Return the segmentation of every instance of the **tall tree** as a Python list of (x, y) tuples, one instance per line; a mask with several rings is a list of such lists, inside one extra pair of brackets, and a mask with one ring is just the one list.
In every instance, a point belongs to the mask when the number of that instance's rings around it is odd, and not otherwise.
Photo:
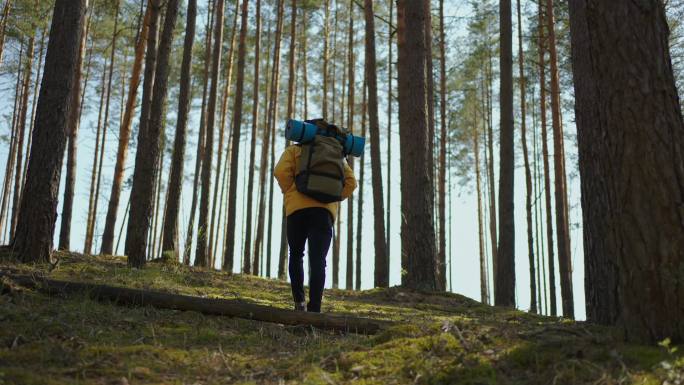
[[(668, 28), (662, 1), (655, 0), (632, 2), (595, 1), (589, 8), (588, 1), (574, 0), (569, 2), (572, 45), (572, 60), (575, 88), (584, 227), (587, 316), (593, 322), (621, 325), (628, 340), (654, 343), (667, 337), (680, 342), (684, 340), (684, 250), (682, 242), (681, 198), (683, 194), (684, 135), (681, 108), (675, 84), (668, 45)], [(615, 65), (617, 60), (627, 65)]]
[(439, 288), (435, 241), (433, 196), (434, 192), (428, 157), (433, 156), (429, 152), (427, 100), (425, 29), (425, 8), (421, 2), (406, 0), (397, 0), (398, 47), (398, 72), (401, 176), (401, 208), (402, 266), (406, 272), (401, 281), (406, 287), (428, 290), (435, 290)]
[(205, 145), (202, 164), (201, 179), (202, 183), (197, 237), (197, 243), (195, 261), (195, 266), (201, 266), (206, 267), (210, 265), (211, 258), (210, 253), (211, 248), (207, 246), (209, 228), (208, 224), (210, 201), (213, 148), (214, 131), (216, 119), (216, 107), (218, 95), (219, 71), (221, 60), (221, 54), (223, 39), (224, 12), (225, 4), (225, 0), (218, 0), (216, 4), (214, 19), (215, 24), (214, 29), (214, 35), (211, 76), (211, 84), (209, 92), (209, 99), (206, 116), (207, 120), (204, 143)]
[(564, 157), (564, 145), (560, 106), (560, 91), (556, 42), (554, 9), (553, 0), (546, 0), (546, 7), (547, 16), (546, 21), (548, 32), (548, 41), (550, 57), (551, 79), (551, 94), (552, 120), (554, 136), (554, 174), (557, 240), (558, 244), (558, 257), (561, 286), (561, 293), (564, 317), (574, 318), (574, 302), (572, 288), (572, 271), (570, 249), (570, 240), (567, 203), (565, 162)]
[(242, 108), (244, 92), (245, 68), (246, 44), (246, 40), (248, 20), (248, 6), (249, 0), (243, 0), (241, 10), (241, 26), (239, 38), (238, 53), (236, 88), (233, 110), (232, 125), (232, 134), (231, 167), (229, 189), (229, 198), (227, 214), (227, 232), (225, 238), (225, 248), (224, 253), (223, 270), (232, 271), (234, 263), (235, 234), (236, 212), (236, 198), (238, 170), (237, 171), (240, 139), (240, 128), (242, 124)]
[(368, 112), (370, 136), (371, 154), (370, 153), (373, 194), (374, 234), (375, 265), (374, 282), (375, 287), (389, 287), (389, 260), (385, 235), (384, 200), (381, 165), (380, 134), (378, 112), (378, 98), (375, 33), (373, 4), (372, 0), (365, 0), (364, 4), (365, 28), (365, 76), (368, 88)]
[[(88, 36), (90, 24), (90, 17), (84, 24), (75, 71), (74, 80), (74, 88), (71, 98), (71, 108), (68, 120), (68, 141), (66, 175), (65, 181), (64, 198), (62, 210), (58, 248), (61, 250), (70, 250), (70, 245), (71, 225), (76, 178), (77, 166), (77, 147), (78, 133), (85, 94), (81, 92), (81, 81), (82, 69), (85, 52), (85, 48)], [(86, 89), (89, 73), (90, 64), (89, 62), (84, 82), (83, 90)], [(90, 57), (92, 59), (92, 48)]]
[[(112, 254), (113, 241), (121, 194), (131, 132), (131, 128), (134, 114), (145, 52), (150, 31), (156, 35), (158, 30), (158, 20), (152, 17), (153, 8), (148, 5), (136, 44), (134, 61), (132, 68), (124, 114), (119, 130), (118, 146), (115, 166), (102, 240), (101, 254)], [(143, 84), (143, 88), (151, 88), (153, 78)]]
[(185, 155), (188, 116), (190, 108), (191, 94), (191, 70), (196, 23), (197, 9), (197, 0), (189, 0), (187, 8), (185, 36), (184, 40), (183, 57), (181, 66), (180, 85), (178, 104), (178, 111), (174, 141), (171, 169), (168, 184), (168, 193), (164, 216), (162, 253), (171, 253), (172, 260), (178, 260), (179, 256), (178, 223), (183, 176), (183, 170)]
[[(297, 11), (297, 0), (292, 0), (291, 7), (290, 40), (290, 46), (288, 72), (288, 94), (286, 119), (293, 119), (295, 100), (295, 81), (296, 75), (295, 71), (296, 57), (296, 33)], [(279, 254), (278, 275), (278, 279), (285, 279), (286, 277), (288, 255), (287, 252), (286, 225), (285, 209), (283, 205), (282, 212), (281, 241)]]
[[(394, 6), (394, 0), (389, 0), (388, 46), (387, 69), (387, 163), (387, 208), (386, 221), (387, 225), (386, 238), (387, 257), (388, 267), (391, 253), (391, 241), (390, 237), (391, 231), (391, 198), (392, 184), (391, 171), (392, 159), (391, 155), (392, 151), (392, 119), (393, 113), (392, 109), (393, 101), (392, 95), (393, 73), (393, 36), (396, 31), (392, 26)], [(387, 280), (389, 281), (389, 276)]]
[[(160, 151), (160, 138), (164, 118), (163, 109), (167, 95), (169, 59), (173, 34), (179, 7), (179, 0), (168, 0), (163, 28), (160, 39), (158, 53), (154, 55), (155, 41), (149, 40), (147, 54), (157, 56), (145, 64), (156, 63), (154, 74), (154, 83), (151, 102), (144, 100), (141, 111), (145, 111), (145, 103), (149, 103), (149, 115), (142, 113), (138, 137), (138, 148), (146, 151), (137, 151), (131, 194), (131, 201), (130, 216), (127, 227), (126, 250), (129, 265), (139, 268), (144, 266), (146, 259), (147, 238), (153, 206), (155, 181), (158, 171), (157, 167)], [(150, 0), (149, 6), (157, 8), (153, 13), (153, 17), (160, 7), (160, 3), (156, 0)]]
[(500, 226), (497, 256), (497, 262), (495, 268), (495, 304), (501, 306), (515, 306), (515, 257), (514, 194), (514, 152), (513, 139), (514, 135), (513, 112), (512, 49), (512, 23), (511, 0), (499, 0), (500, 18), (500, 147), (499, 214)]
[[(350, 0), (349, 5), (349, 15), (348, 46), (347, 54), (348, 62), (348, 79), (347, 83), (348, 87), (347, 110), (347, 128), (351, 134), (354, 134), (355, 90), (355, 64), (354, 41), (354, 0)], [(351, 195), (347, 200), (347, 253), (346, 276), (346, 288), (349, 290), (353, 289), (353, 256), (354, 246), (353, 205), (354, 199)], [(348, 156), (347, 161), (351, 169), (354, 170), (354, 157)]]
[[(249, 157), (249, 161), (247, 193), (247, 206), (244, 257), (243, 271), (259, 276), (259, 259), (256, 253), (252, 259), (252, 251), (251, 247), (252, 235), (252, 214), (253, 198), (256, 139), (258, 131), (259, 101), (259, 85), (260, 48), (261, 30), (261, 0), (256, 0), (256, 11), (255, 18), (256, 22), (255, 41), (255, 48), (253, 90), (252, 121), (252, 131)], [(252, 263), (251, 270), (249, 264)]]
[[(280, 68), (280, 53), (283, 23), (284, 3), (285, 0), (278, 0), (275, 39), (272, 58), (271, 75), (268, 101), (266, 125), (264, 129), (261, 152), (261, 159), (259, 171), (259, 185), (262, 186), (259, 193), (258, 214), (254, 251), (255, 255), (260, 251), (263, 241), (265, 231), (271, 232), (271, 226), (265, 226), (265, 220), (266, 204), (265, 200), (266, 186), (266, 180), (268, 165), (269, 146), (274, 139), (271, 134), (272, 130), (275, 126), (275, 120), (278, 103), (279, 80)], [(268, 245), (267, 250), (265, 269), (266, 276), (270, 278), (271, 264), (271, 254), (270, 245)], [(269, 222), (272, 217), (273, 213), (269, 208)], [(274, 178), (269, 178), (271, 182)]]
[(87, 0), (56, 0), (54, 8), (51, 28), (45, 63), (45, 69), (38, 101), (33, 139), (27, 175), (23, 193), (32, 199), (22, 199), (16, 229), (12, 242), (12, 248), (23, 262), (43, 262), (51, 260), (51, 255), (62, 162), (68, 129), (68, 121), (74, 87), (75, 69), (77, 64), (84, 20), (88, 4)]
[(6, 29), (12, 5), (12, 0), (7, 0), (3, 6), (2, 17), (0, 20), (0, 66), (2, 63), (4, 49), (4, 45), (6, 33)]
[(535, 264), (532, 207), (532, 179), (528, 154), (528, 147), (526, 133), (526, 82), (523, 61), (522, 18), (521, 5), (521, 1), (517, 0), (518, 45), (518, 57), (520, 97), (521, 119), (521, 138), (525, 171), (526, 197), (526, 206), (527, 232), (530, 281), (530, 312), (537, 313), (536, 292), (537, 288), (535, 278)]
[(545, 60), (546, 44), (544, 30), (544, 22), (545, 18), (543, 10), (542, 0), (539, 0), (538, 16), (539, 20), (539, 60), (540, 82), (540, 108), (542, 151), (543, 162), (546, 218), (546, 234), (548, 259), (549, 281), (550, 315), (557, 316), (556, 290), (555, 283), (555, 258), (553, 232), (552, 210), (550, 174), (547, 127), (546, 92), (546, 73)]
[[(355, 286), (355, 290), (360, 291), (361, 289), (362, 265), (362, 252), (363, 230), (363, 215), (365, 174), (365, 157), (362, 156), (360, 160), (359, 191), (358, 195), (357, 212), (356, 249), (356, 265), (355, 270), (356, 274)], [(361, 136), (366, 138), (367, 128), (366, 122), (367, 110), (367, 81), (364, 75), (364, 80), (362, 90), (363, 95), (362, 98)]]
[(444, 23), (444, 0), (440, 0), (439, 11), (439, 26), (440, 74), (440, 129), (439, 176), (438, 187), (439, 197), (438, 201), (439, 209), (439, 238), (439, 248), (438, 246), (441, 278), (446, 284), (446, 184), (446, 176), (447, 172), (446, 163), (446, 136), (447, 138), (446, 121), (446, 37)]

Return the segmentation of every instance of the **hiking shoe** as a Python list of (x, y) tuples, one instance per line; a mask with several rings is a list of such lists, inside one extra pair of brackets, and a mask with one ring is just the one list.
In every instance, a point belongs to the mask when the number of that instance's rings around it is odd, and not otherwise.
[(295, 302), (294, 309), (296, 311), (306, 311), (306, 303), (304, 302)]

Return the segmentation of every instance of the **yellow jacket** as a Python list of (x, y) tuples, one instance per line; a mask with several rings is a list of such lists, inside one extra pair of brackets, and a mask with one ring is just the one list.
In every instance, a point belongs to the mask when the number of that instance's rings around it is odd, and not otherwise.
[[(327, 204), (318, 201), (310, 197), (299, 192), (296, 187), (295, 179), (297, 168), (301, 154), (301, 147), (295, 145), (291, 145), (286, 148), (274, 169), (274, 175), (284, 195), (285, 212), (287, 216), (299, 210), (307, 208), (319, 207), (328, 209), (335, 220), (340, 202), (335, 202)], [(343, 190), (341, 195), (343, 200), (351, 196), (357, 186), (357, 182), (352, 170), (345, 161), (345, 178)]]

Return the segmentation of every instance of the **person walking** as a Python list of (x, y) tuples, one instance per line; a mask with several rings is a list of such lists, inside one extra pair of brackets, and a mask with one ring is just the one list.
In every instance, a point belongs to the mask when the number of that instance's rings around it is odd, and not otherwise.
[[(349, 198), (358, 185), (352, 170), (344, 159), (341, 144), (339, 148), (339, 155), (332, 141), (325, 142), (326, 138), (314, 140), (312, 144), (296, 144), (288, 146), (282, 154), (274, 170), (274, 175), (283, 193), (286, 215), (287, 237), (289, 249), (289, 273), (295, 310), (314, 312), (320, 312), (325, 282), (326, 258), (330, 246), (333, 233), (333, 226), (339, 207), (339, 202)], [(304, 187), (308, 183), (303, 181), (318, 175), (309, 169), (313, 153), (321, 154), (326, 152), (329, 156), (340, 156), (327, 163), (338, 162), (343, 168), (343, 183), (339, 198), (332, 202), (327, 203), (313, 197), (319, 195), (313, 194)], [(309, 290), (309, 302), (305, 303), (303, 256), (307, 240), (310, 267)], [(340, 179), (331, 178), (321, 183), (340, 184)], [(303, 151), (308, 162), (301, 163)], [(305, 174), (312, 175), (302, 179)]]

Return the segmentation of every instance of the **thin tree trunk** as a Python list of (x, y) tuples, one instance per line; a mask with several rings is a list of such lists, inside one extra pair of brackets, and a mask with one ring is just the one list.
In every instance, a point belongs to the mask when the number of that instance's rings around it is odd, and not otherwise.
[[(266, 179), (267, 175), (269, 147), (274, 139), (271, 135), (272, 127), (275, 127), (275, 118), (277, 110), (278, 100), (280, 59), (280, 51), (282, 35), (284, 4), (284, 0), (279, 0), (277, 6), (277, 16), (275, 42), (272, 58), (273, 62), (271, 70), (270, 94), (268, 100), (267, 115), (267, 123), (264, 129), (262, 144), (261, 158), (259, 178), (259, 183), (262, 187), (259, 194), (259, 206), (254, 253), (255, 251), (255, 256), (261, 248), (263, 241), (265, 229), (265, 205)], [(266, 259), (266, 276), (270, 278), (271, 264), (271, 249), (268, 245)], [(269, 207), (269, 225), (267, 229), (270, 239), (271, 227), (270, 221), (273, 213)], [(271, 182), (273, 178), (269, 178)]]
[[(259, 276), (259, 262), (258, 254), (252, 258), (251, 242), (252, 238), (252, 212), (253, 198), (256, 139), (258, 132), (259, 96), (259, 77), (260, 55), (261, 23), (261, 0), (256, 0), (256, 13), (255, 18), (256, 22), (255, 41), (254, 76), (253, 95), (252, 118), (252, 129), (248, 175), (247, 194), (247, 203), (246, 226), (245, 236), (244, 261), (243, 271)], [(249, 265), (251, 261), (252, 264), (251, 271)]]
[(547, 130), (546, 107), (546, 81), (545, 54), (546, 46), (544, 34), (544, 13), (542, 9), (542, 0), (540, 0), (539, 5), (539, 60), (540, 82), (540, 96), (542, 143), (542, 154), (544, 166), (544, 180), (545, 192), (546, 214), (546, 236), (547, 240), (550, 298), (550, 316), (557, 316), (555, 278), (555, 262), (552, 215), (551, 200), (551, 192), (548, 143)]
[(424, 107), (427, 102), (427, 81), (424, 75), (426, 69), (425, 8), (420, 2), (399, 0), (397, 4), (398, 32), (399, 117), (400, 123), (401, 177), (402, 257), (403, 267), (406, 273), (402, 278), (402, 284), (410, 288), (434, 291), (439, 289), (435, 236), (433, 206), (434, 183), (430, 178), (429, 157), (428, 121), (427, 112)]
[(209, 68), (211, 61), (211, 54), (213, 22), (214, 12), (213, 1), (209, 1), (209, 10), (205, 34), (205, 47), (203, 91), (200, 121), (200, 127), (198, 136), (197, 153), (196, 159), (191, 206), (185, 244), (183, 251), (183, 262), (186, 266), (190, 264), (190, 258), (194, 228), (194, 222), (196, 214), (199, 184), (201, 170), (205, 149), (206, 113), (206, 105), (209, 81)]
[(100, 99), (98, 113), (98, 119), (96, 131), (95, 148), (92, 165), (90, 181), (89, 198), (88, 213), (86, 223), (86, 230), (84, 246), (83, 250), (84, 254), (91, 254), (92, 248), (93, 229), (91, 228), (94, 203), (95, 190), (97, 181), (97, 175), (101, 137), (102, 117), (105, 100), (106, 87), (107, 61), (105, 60), (102, 71), (101, 86)]
[(330, 0), (325, 0), (324, 7), (323, 40), (323, 76), (322, 74), (323, 79), (322, 112), (323, 119), (328, 119), (328, 103), (329, 81), (328, 73), (329, 69), (329, 40)]
[(92, 58), (92, 45), (91, 47), (82, 93), (81, 86), (81, 80), (82, 68), (87, 40), (90, 27), (90, 17), (84, 25), (85, 27), (79, 47), (79, 53), (75, 69), (74, 82), (74, 88), (71, 98), (71, 109), (68, 124), (68, 142), (66, 174), (64, 196), (64, 201), (62, 209), (62, 215), (60, 227), (59, 246), (59, 250), (70, 250), (71, 223), (76, 179), (77, 165), (77, 155), (78, 133), (80, 126), (80, 120), (84, 102), (85, 93), (90, 71), (90, 62)]
[(202, 162), (200, 208), (199, 213), (195, 266), (199, 266), (206, 267), (210, 265), (211, 258), (210, 249), (207, 244), (209, 227), (208, 219), (209, 219), (212, 165), (214, 132), (216, 117), (216, 107), (218, 95), (219, 71), (221, 60), (221, 51), (223, 40), (224, 12), (225, 0), (218, 0), (214, 17), (214, 40), (211, 76), (211, 84), (209, 92), (209, 99), (206, 115), (207, 119), (205, 135), (205, 145), (203, 161)]
[(32, 144), (32, 137), (35, 121), (35, 116), (37, 104), (37, 95), (39, 94), (39, 90), (41, 78), (41, 71), (43, 67), (43, 53), (44, 51), (46, 34), (44, 28), (41, 32), (41, 40), (39, 48), (39, 58), (37, 64), (37, 71), (34, 84), (33, 91), (32, 108), (31, 106), (30, 128), (28, 134), (28, 142), (26, 146), (26, 157), (25, 155), (23, 170), (24, 174), (21, 180), (25, 180), (26, 173), (28, 166), (29, 155)]
[[(178, 0), (170, 0), (167, 4), (164, 26), (160, 40), (158, 54), (154, 55), (156, 44), (154, 37), (148, 40), (148, 56), (151, 54), (157, 57), (149, 58), (148, 63), (155, 63), (153, 97), (150, 104), (149, 115), (145, 115), (147, 100), (143, 101), (141, 120), (138, 138), (138, 148), (144, 148), (148, 151), (137, 151), (131, 196), (130, 218), (128, 223), (126, 243), (126, 249), (129, 265), (139, 268), (145, 265), (146, 259), (146, 240), (149, 229), (155, 180), (160, 148), (160, 138), (163, 125), (163, 109), (167, 94), (169, 59), (174, 29), (179, 7)], [(154, 7), (155, 17), (159, 9), (159, 3), (154, 0), (150, 0), (150, 6)], [(155, 36), (151, 32), (150, 37)]]
[(391, 212), (392, 172), (392, 150), (392, 105), (393, 61), (393, 35), (395, 31), (392, 30), (392, 26), (394, 6), (394, 0), (389, 0), (388, 46), (388, 63), (387, 106), (387, 211), (386, 215), (387, 233), (386, 235), (387, 275), (386, 279), (389, 286), (389, 268), (391, 252)]
[(28, 100), (30, 92), (30, 84), (34, 55), (35, 37), (31, 35), (28, 45), (22, 89), (22, 97), (21, 101), (17, 135), (16, 170), (14, 176), (15, 177), (12, 210), (12, 214), (10, 228), (10, 237), (13, 237), (16, 227), (18, 216), (18, 211), (21, 204), (20, 199), (22, 190), (23, 168), (23, 153), (24, 141), (26, 130), (26, 124), (28, 109)]
[[(349, 23), (348, 46), (348, 69), (349, 77), (348, 81), (347, 116), (347, 128), (351, 134), (354, 134), (355, 86), (355, 65), (354, 42), (354, 16), (353, 12), (354, 6), (353, 0), (349, 1)], [(347, 249), (346, 280), (346, 288), (349, 290), (353, 289), (353, 262), (354, 240), (354, 216), (353, 209), (354, 197), (350, 196), (347, 200)], [(347, 162), (352, 170), (354, 169), (354, 157), (348, 155)]]
[(537, 313), (536, 293), (537, 289), (535, 278), (536, 273), (535, 265), (532, 208), (532, 183), (526, 135), (526, 94), (525, 89), (526, 85), (523, 61), (522, 19), (520, 0), (516, 0), (518, 31), (518, 54), (519, 84), (521, 96), (520, 109), (521, 107), (521, 138), (525, 170), (526, 196), (526, 208), (527, 230), (529, 264), (530, 282), (530, 312)]
[(187, 124), (192, 96), (192, 88), (191, 69), (196, 26), (197, 6), (197, 0), (189, 0), (187, 9), (186, 24), (180, 80), (180, 87), (178, 103), (178, 111), (174, 141), (171, 169), (168, 182), (166, 207), (164, 215), (162, 253), (163, 257), (168, 253), (170, 259), (177, 261), (179, 257), (178, 221), (180, 208), (187, 133)]
[(54, 10), (45, 64), (45, 70), (38, 102), (32, 149), (30, 155), (24, 193), (32, 199), (22, 199), (15, 233), (12, 242), (13, 250), (23, 262), (50, 262), (62, 162), (68, 129), (68, 120), (71, 107), (75, 74), (87, 5), (87, 0), (56, 0)]
[[(148, 40), (149, 33), (157, 34), (158, 28), (158, 21), (152, 17), (152, 7), (148, 6), (144, 18), (135, 49), (135, 55), (130, 79), (126, 105), (122, 122), (120, 126), (117, 154), (114, 172), (102, 240), (101, 254), (112, 254), (112, 249), (115, 229), (127, 157), (133, 119), (142, 69), (143, 61)], [(152, 87), (151, 79), (142, 86), (144, 87)]]
[[(361, 289), (361, 269), (362, 253), (363, 217), (364, 178), (365, 166), (365, 158), (361, 157), (360, 161), (359, 194), (357, 213), (358, 216), (357, 221), (356, 244), (356, 271), (355, 290), (360, 291)], [(362, 130), (362, 137), (365, 137), (367, 129), (366, 125), (367, 103), (367, 98), (366, 94), (367, 90), (367, 82), (364, 76), (364, 80), (362, 88), (363, 97), (362, 106), (362, 120), (361, 124)]]
[(232, 134), (231, 167), (229, 189), (229, 197), (227, 215), (227, 230), (225, 241), (225, 245), (223, 266), (224, 270), (232, 271), (234, 265), (235, 243), (235, 232), (236, 214), (237, 210), (236, 201), (238, 169), (238, 160), (240, 145), (240, 130), (242, 123), (242, 108), (244, 92), (245, 68), (246, 44), (246, 40), (248, 20), (248, 0), (243, 0), (241, 11), (241, 26), (239, 38), (237, 70), (236, 87), (233, 111)]
[[(376, 52), (373, 4), (372, 0), (365, 0), (364, 12), (365, 20), (365, 78), (367, 83), (368, 101), (368, 111), (370, 127), (371, 156), (371, 167), (373, 194), (374, 242), (375, 260), (374, 287), (389, 287), (389, 260), (387, 250), (384, 215), (385, 211), (382, 178), (382, 165), (380, 149), (380, 134), (378, 113)], [(359, 222), (361, 219), (362, 207), (360, 202), (359, 207)], [(359, 223), (359, 233), (362, 231)], [(364, 134), (366, 128), (363, 124)], [(364, 99), (366, 95), (364, 91)]]
[(2, 18), (0, 22), (0, 67), (2, 64), (3, 54), (4, 50), (4, 46), (6, 31), (7, 22), (8, 22), (12, 4), (12, 0), (7, 0), (4, 5), (2, 14)]
[[(228, 156), (226, 156), (225, 165), (223, 163), (223, 152), (229, 93), (232, 85), (233, 72), (233, 65), (235, 49), (235, 42), (238, 13), (238, 7), (236, 6), (230, 41), (230, 51), (226, 67), (226, 75), (222, 97), (221, 118), (220, 122), (218, 154), (216, 177), (216, 182), (214, 185), (213, 203), (210, 227), (209, 246), (211, 248), (208, 252), (210, 261), (209, 266), (215, 267), (215, 256), (214, 252), (215, 246), (218, 240), (218, 230), (222, 215), (223, 199), (217, 200), (218, 196), (219, 180), (220, 180), (222, 165), (225, 171), (228, 160)], [(217, 210), (219, 212), (218, 217), (218, 222), (215, 227)], [(221, 191), (223, 196), (224, 185), (222, 186)], [(231, 154), (229, 148), (228, 154)]]
[(443, 283), (445, 283), (446, 277), (446, 190), (446, 138), (447, 134), (446, 127), (446, 64), (444, 20), (444, 0), (440, 0), (439, 12), (440, 24), (440, 102), (440, 142), (439, 165), (439, 216), (439, 251), (440, 271), (442, 275)]
[(556, 236), (558, 244), (558, 255), (561, 289), (563, 316), (569, 318), (574, 318), (574, 303), (572, 287), (572, 273), (570, 245), (570, 238), (567, 215), (567, 197), (565, 181), (566, 177), (564, 156), (563, 130), (561, 125), (560, 94), (555, 31), (555, 18), (552, 0), (546, 0), (546, 26), (548, 31), (551, 75), (551, 95), (552, 119), (554, 138), (554, 174), (556, 218)]
[[(293, 119), (295, 97), (295, 87), (296, 37), (297, 7), (297, 0), (292, 0), (291, 7), (290, 40), (289, 65), (288, 68), (288, 99), (286, 119)], [(283, 280), (286, 279), (287, 272), (288, 256), (286, 232), (286, 218), (284, 205), (283, 204), (282, 212), (281, 241), (279, 255), (278, 278)], [(286, 146), (290, 142), (286, 140)]]
[[(486, 132), (487, 150), (486, 162), (487, 168), (487, 178), (489, 190), (489, 218), (490, 246), (492, 257), (492, 268), (496, 269), (498, 257), (497, 246), (497, 221), (496, 189), (494, 169), (493, 142), (493, 124), (491, 116), (492, 112), (491, 94), (491, 90), (493, 79), (491, 64), (491, 53), (488, 49), (488, 62), (485, 71), (485, 81), (483, 85), (483, 89), (485, 102), (485, 106), (483, 112), (487, 126)], [(494, 286), (497, 284), (494, 281)]]

